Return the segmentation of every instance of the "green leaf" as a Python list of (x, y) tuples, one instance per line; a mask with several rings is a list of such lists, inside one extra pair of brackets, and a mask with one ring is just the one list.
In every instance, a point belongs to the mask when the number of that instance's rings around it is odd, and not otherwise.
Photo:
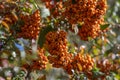
[(20, 0), (21, 3), (27, 1), (25, 0)]
[(72, 0), (72, 4), (76, 4), (78, 2), (76, 0)]
[(112, 51), (111, 49), (109, 50), (107, 50), (104, 55), (105, 56), (107, 57)]
[(100, 29), (103, 30), (109, 27), (110, 24), (104, 24), (106, 25), (102, 25), (101, 24)]
[(33, 0), (28, 0), (32, 3), (35, 1)]
[(105, 74), (101, 72), (98, 70), (100, 69), (95, 66), (92, 70), (93, 76), (93, 78), (96, 78), (101, 76)]
[(78, 24), (78, 26), (76, 26), (80, 29), (82, 26), (83, 25)]
[(54, 1), (59, 2), (61, 0), (56, 0)]
[(38, 45), (41, 47), (43, 47), (43, 45), (45, 41), (45, 37), (48, 32), (53, 31), (53, 30), (52, 26), (47, 26), (49, 27), (46, 27), (40, 31), (38, 42)]
[(17, 76), (18, 77), (15, 77), (11, 80), (22, 80), (21, 77)]
[(94, 72), (99, 72), (99, 68), (96, 67), (96, 64), (92, 70)]
[(96, 78), (101, 76), (105, 74), (103, 73), (99, 71), (100, 72), (93, 71), (93, 77)]
[(24, 12), (31, 13), (33, 11), (29, 8), (27, 8), (23, 7), (22, 9)]

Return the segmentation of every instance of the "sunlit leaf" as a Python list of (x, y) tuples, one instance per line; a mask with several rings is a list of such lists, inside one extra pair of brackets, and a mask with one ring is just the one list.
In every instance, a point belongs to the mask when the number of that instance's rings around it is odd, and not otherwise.
[(52, 69), (52, 65), (49, 63), (47, 63), (46, 66), (45, 70), (48, 72)]
[(96, 48), (94, 48), (93, 51), (94, 54), (97, 55), (99, 54), (100, 50)]
[(120, 75), (118, 74), (119, 75), (115, 75), (115, 77), (118, 79), (116, 80), (120, 80)]
[(100, 38), (98, 41), (97, 39), (97, 44), (100, 45), (102, 44), (102, 40)]

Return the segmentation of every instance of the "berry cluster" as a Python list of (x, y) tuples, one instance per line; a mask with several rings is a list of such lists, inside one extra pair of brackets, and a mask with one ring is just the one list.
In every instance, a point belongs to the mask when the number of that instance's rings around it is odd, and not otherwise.
[(100, 60), (102, 61), (97, 61), (97, 66), (100, 70), (100, 71), (104, 73), (105, 74), (100, 77), (103, 79), (105, 79), (106, 76), (111, 74), (109, 73), (112, 71), (116, 71), (118, 67), (118, 65), (114, 64), (113, 64), (107, 60)]
[(66, 36), (67, 38), (66, 34), (67, 35), (65, 31), (58, 31), (52, 32), (52, 31), (48, 33), (47, 32), (46, 39), (45, 46), (48, 51), (49, 51), (50, 55), (49, 54), (48, 58), (50, 62), (50, 64), (51, 62), (53, 66), (58, 68), (61, 67), (66, 66), (71, 60), (72, 55), (68, 53), (67, 45), (67, 41)]
[(83, 27), (79, 28), (79, 32), (78, 35), (82, 38), (80, 39), (87, 40), (88, 40), (88, 37), (96, 38), (99, 35), (100, 31), (100, 25), (104, 23), (104, 18), (103, 20), (104, 15), (106, 12), (107, 5), (106, 4), (106, 0), (73, 0), (75, 1), (71, 0), (67, 0), (65, 3), (66, 7), (64, 13), (63, 11), (63, 16), (67, 18), (68, 22), (71, 24), (75, 24), (84, 23), (81, 26)]
[(89, 56), (91, 55), (84, 55), (80, 53), (79, 53), (75, 56), (74, 57), (70, 63), (65, 67), (65, 71), (66, 70), (68, 74), (72, 74), (72, 70), (78, 71), (81, 72), (87, 72), (91, 70), (92, 70), (92, 69), (94, 65), (94, 60)]
[(35, 70), (33, 69), (37, 70), (35, 69), (39, 70), (47, 68), (46, 67), (47, 62), (48, 64), (48, 60), (46, 56), (45, 55), (45, 50), (44, 49), (40, 49), (39, 47), (38, 52), (38, 59), (37, 60), (33, 60), (33, 64), (31, 65), (31, 69)]
[(40, 20), (41, 22), (40, 14), (39, 10), (37, 10), (31, 15), (23, 15), (23, 14), (19, 17), (21, 17), (21, 20), (23, 20), (24, 24), (25, 25), (21, 26), (20, 32), (18, 32), (18, 37), (22, 37), (28, 39), (36, 39), (38, 36), (40, 28)]
[(97, 79), (94, 77), (93, 79), (93, 77), (95, 73), (94, 73), (91, 71), (89, 71), (85, 72), (85, 73), (89, 79), (89, 80), (97, 80), (99, 78), (101, 80), (106, 80), (106, 76), (110, 75), (112, 71), (113, 72), (116, 72), (119, 66), (118, 64), (112, 64), (110, 61), (106, 60), (100, 60), (98, 61), (97, 59), (96, 63), (96, 67), (100, 70), (99, 71), (103, 73), (100, 75), (99, 76)]
[(65, 16), (71, 24), (75, 24), (81, 22), (85, 22), (86, 19), (94, 19), (94, 21), (95, 21), (101, 18), (105, 14), (106, 10), (106, 0), (86, 0), (88, 1), (84, 0), (73, 0), (75, 1), (71, 0), (67, 0), (64, 4), (66, 6), (65, 10), (63, 14), (63, 16)]
[(89, 20), (86, 20), (86, 24), (85, 22), (79, 30), (78, 34), (82, 40), (88, 40), (89, 37), (93, 38), (93, 39), (99, 36), (101, 32), (100, 25), (101, 24), (103, 23), (104, 19), (103, 18), (99, 19), (99, 20), (95, 22), (91, 20), (87, 19)]
[(50, 55), (49, 54), (48, 58), (50, 62), (51, 64), (52, 62), (53, 67), (58, 67), (56, 68), (62, 67), (67, 73), (72, 74), (72, 70), (84, 72), (86, 71), (90, 71), (93, 67), (94, 61), (89, 55), (84, 55), (80, 54), (80, 53), (75, 56), (71, 55), (73, 54), (68, 53), (67, 44), (66, 36), (66, 32), (62, 31), (56, 31), (58, 32), (54, 31), (54, 32), (53, 31), (49, 32), (46, 36), (46, 39), (45, 46), (48, 51), (49, 51)]

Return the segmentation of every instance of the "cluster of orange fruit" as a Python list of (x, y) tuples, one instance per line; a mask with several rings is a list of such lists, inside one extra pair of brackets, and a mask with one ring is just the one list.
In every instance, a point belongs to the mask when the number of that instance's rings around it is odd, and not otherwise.
[(68, 53), (67, 48), (67, 41), (66, 36), (67, 38), (66, 34), (67, 35), (65, 31), (50, 31), (52, 32), (48, 32), (46, 36), (45, 48), (49, 51), (50, 55), (49, 54), (48, 58), (50, 62), (51, 64), (52, 62), (53, 67), (57, 67), (57, 68), (65, 66), (71, 61), (71, 57), (72, 55)]
[[(78, 34), (82, 40), (88, 40), (90, 38), (94, 39), (100, 35), (102, 31), (100, 28), (100, 26), (101, 22), (102, 24), (104, 20), (102, 17), (99, 21), (100, 22), (97, 22), (93, 23), (92, 20), (86, 20), (86, 23), (83, 24), (81, 28), (79, 28), (79, 30)], [(100, 24), (99, 24), (99, 23), (100, 23)]]
[(40, 48), (38, 48), (38, 59), (37, 60), (33, 60), (33, 62), (31, 66), (31, 69), (35, 70), (33, 69), (37, 70), (35, 69), (40, 70), (47, 68), (46, 67), (46, 65), (48, 62), (47, 56), (45, 56), (45, 50)]
[[(16, 34), (17, 32), (17, 37), (22, 37), (28, 39), (36, 39), (39, 33), (40, 27), (40, 21), (41, 21), (39, 9), (38, 11), (37, 9), (34, 13), (30, 15), (26, 15), (22, 13), (20, 9), (18, 9), (19, 5), (15, 5), (17, 4), (11, 1), (9, 2), (10, 1), (6, 2), (8, 1), (2, 1), (4, 2), (0, 2), (0, 16), (2, 17), (1, 22), (2, 25), (11, 33), (15, 32)], [(16, 30), (12, 30), (13, 28), (11, 26), (18, 22), (19, 22), (20, 18), (23, 22), (25, 24), (23, 25), (20, 24), (20, 28), (17, 29), (16, 32), (14, 31)]]
[(99, 71), (103, 73), (101, 74), (99, 74), (101, 75), (96, 78), (94, 77), (93, 79), (94, 73), (90, 71), (86, 72), (85, 73), (89, 79), (90, 80), (98, 80), (98, 78), (101, 80), (106, 80), (106, 76), (110, 75), (112, 71), (113, 72), (117, 71), (117, 70), (119, 66), (116, 64), (112, 64), (110, 61), (106, 60), (100, 60), (98, 61), (97, 59), (96, 63), (96, 67), (100, 70)]
[[(88, 1), (84, 0), (69, 0), (65, 1), (59, 0), (60, 1), (48, 0), (43, 0), (44, 3), (45, 1), (46, 6), (50, 11), (52, 16), (59, 16), (62, 18), (60, 19), (65, 19), (66, 21), (66, 18), (68, 22), (72, 25), (74, 24), (78, 24), (82, 23), (81, 26), (83, 27), (79, 28), (79, 32), (78, 34), (81, 38), (83, 40), (88, 40), (89, 37), (93, 38), (93, 39), (100, 35), (100, 34), (102, 30), (100, 29), (100, 25), (101, 25), (105, 24), (104, 19), (104, 14), (105, 14), (107, 9), (107, 5), (106, 0), (86, 0)], [(62, 14), (63, 15), (58, 15), (58, 14)]]
[[(25, 63), (25, 64), (22, 65), (23, 68), (33, 70), (41, 70), (46, 68), (48, 66), (46, 66), (49, 62), (47, 56), (45, 54), (45, 50), (43, 48), (39, 48), (38, 46), (37, 53), (36, 51), (37, 55), (36, 59), (32, 59), (30, 64)], [(26, 50), (26, 52), (28, 52), (31, 56), (32, 52), (31, 50), (30, 50)]]
[(100, 25), (103, 24), (104, 24), (104, 15), (106, 12), (107, 7), (106, 0), (86, 0), (88, 1), (84, 0), (74, 0), (74, 2), (73, 4), (73, 0), (68, 0), (68, 2), (66, 2), (66, 6), (67, 5), (64, 14), (63, 12), (63, 16), (67, 18), (70, 24), (75, 24), (84, 23), (81, 26), (81, 28), (79, 28), (79, 32), (78, 34), (81, 38), (83, 40), (88, 40), (88, 37), (95, 38), (99, 35), (101, 31), (100, 29)]
[(104, 73), (105, 74), (100, 77), (101, 79), (105, 79), (105, 78), (108, 74), (109, 76), (112, 70), (113, 72), (117, 70), (118, 66), (119, 65), (113, 64), (109, 61), (107, 60), (102, 60), (100, 61), (101, 60), (97, 61), (97, 66), (100, 70), (100, 71)]
[(41, 22), (40, 14), (39, 10), (36, 10), (33, 14), (29, 15), (25, 15), (21, 14), (20, 17), (24, 24), (24, 25), (20, 27), (20, 32), (16, 33), (18, 34), (18, 37), (22, 37), (26, 39), (36, 39), (38, 36), (40, 29), (40, 20)]
[(68, 74), (72, 74), (72, 69), (75, 70), (83, 72), (88, 71), (89, 71), (93, 68), (94, 60), (88, 55), (84, 55), (80, 53), (75, 56), (74, 56), (68, 52), (66, 36), (66, 32), (62, 31), (56, 31), (52, 32), (49, 32), (46, 36), (45, 48), (49, 51), (50, 55), (49, 54), (48, 59), (53, 66), (54, 67), (60, 68), (58, 67), (60, 67), (64, 69)]
[(94, 19), (94, 22), (102, 17), (103, 17), (104, 13), (105, 15), (106, 9), (106, 0), (67, 0), (64, 4), (65, 8), (66, 6), (64, 13), (63, 14), (64, 18), (65, 16), (71, 24), (76, 24), (80, 22), (82, 22), (86, 23), (86, 19), (89, 19), (93, 21), (92, 19)]
[(65, 70), (70, 74), (72, 74), (72, 70), (74, 70), (80, 72), (88, 72), (93, 69), (94, 64), (94, 60), (92, 59), (90, 55), (86, 54), (88, 55), (84, 55), (80, 53), (77, 54), (77, 55), (73, 57), (72, 61), (65, 67)]

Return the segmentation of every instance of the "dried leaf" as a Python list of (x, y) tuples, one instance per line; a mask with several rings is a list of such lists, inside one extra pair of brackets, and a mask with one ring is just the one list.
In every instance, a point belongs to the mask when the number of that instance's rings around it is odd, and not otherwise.
[(81, 64), (77, 63), (77, 65), (80, 71), (82, 71), (82, 67)]

